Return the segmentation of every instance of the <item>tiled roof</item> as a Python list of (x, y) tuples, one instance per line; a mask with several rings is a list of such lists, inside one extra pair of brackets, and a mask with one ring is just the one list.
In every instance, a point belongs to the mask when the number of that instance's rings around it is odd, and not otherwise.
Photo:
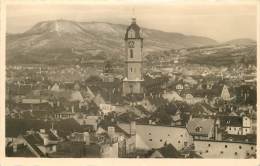
[[(32, 129), (34, 130), (47, 129), (51, 129), (51, 122), (46, 122), (42, 120), (38, 120), (22, 119), (6, 119), (6, 137), (16, 137), (21, 134), (25, 134), (26, 132), (27, 131)], [(68, 119), (64, 120), (58, 121), (54, 123), (54, 128), (58, 131), (58, 135), (64, 137), (71, 134), (73, 132), (84, 132), (85, 130), (84, 126), (82, 126), (79, 124), (73, 119)]]
[(43, 152), (35, 145), (38, 144), (42, 145), (43, 143), (42, 139), (38, 136), (37, 137), (38, 133), (37, 135), (32, 135), (24, 136), (24, 138), (31, 147), (42, 157), (43, 157), (45, 156)]
[(238, 127), (242, 127), (243, 121), (242, 117), (236, 116), (220, 116), (219, 119), (220, 117), (220, 122), (221, 126), (227, 126)]
[(194, 118), (190, 120), (187, 125), (188, 132), (192, 135), (199, 135), (208, 136), (208, 135), (213, 128), (214, 126), (214, 120), (212, 119), (196, 118)]
[(140, 34), (140, 27), (134, 22), (132, 23), (131, 24), (127, 29), (125, 36), (125, 40), (129, 39), (128, 38), (128, 33), (131, 29), (134, 30), (135, 34), (135, 38), (140, 38), (141, 37)]
[(172, 144), (168, 144), (168, 145), (161, 147), (163, 148), (158, 149), (158, 150), (164, 158), (178, 158), (182, 157), (181, 155)]

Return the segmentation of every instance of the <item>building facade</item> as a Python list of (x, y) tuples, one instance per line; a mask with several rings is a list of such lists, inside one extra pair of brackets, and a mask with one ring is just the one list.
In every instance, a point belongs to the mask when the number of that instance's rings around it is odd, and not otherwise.
[(139, 94), (143, 92), (142, 84), (143, 80), (142, 66), (143, 60), (142, 54), (143, 46), (143, 40), (140, 27), (136, 24), (136, 19), (134, 18), (133, 17), (131, 25), (127, 28), (125, 36), (125, 50), (126, 54), (125, 67), (125, 77), (123, 81), (123, 95), (134, 94)]

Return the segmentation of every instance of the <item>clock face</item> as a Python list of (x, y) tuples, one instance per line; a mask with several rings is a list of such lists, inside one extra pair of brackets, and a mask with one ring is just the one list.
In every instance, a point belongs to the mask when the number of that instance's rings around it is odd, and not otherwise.
[(129, 40), (128, 45), (130, 48), (134, 48), (134, 41), (130, 41)]

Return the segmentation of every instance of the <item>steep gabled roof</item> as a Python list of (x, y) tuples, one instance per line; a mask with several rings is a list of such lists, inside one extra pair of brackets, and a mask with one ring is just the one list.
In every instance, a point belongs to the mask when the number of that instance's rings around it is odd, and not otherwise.
[(172, 144), (167, 144), (162, 147), (161, 148), (152, 150), (148, 155), (150, 157), (155, 157), (152, 155), (157, 155), (154, 153), (160, 152), (158, 153), (162, 156), (160, 157), (167, 158), (181, 158), (182, 156)]
[(194, 118), (190, 120), (187, 125), (188, 132), (192, 135), (195, 135), (208, 136), (208, 135), (214, 127), (214, 120), (212, 119), (196, 118)]

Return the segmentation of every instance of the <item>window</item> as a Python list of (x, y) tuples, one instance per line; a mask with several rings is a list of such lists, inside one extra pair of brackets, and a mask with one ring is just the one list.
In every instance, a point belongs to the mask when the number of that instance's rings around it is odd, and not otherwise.
[(229, 146), (225, 145), (225, 149), (226, 148)]
[(239, 149), (242, 149), (241, 145), (240, 147), (239, 145)]
[(179, 135), (182, 137), (183, 137), (183, 135)]
[(248, 156), (251, 154), (247, 153), (247, 157)]
[(152, 139), (149, 139), (149, 141), (152, 141)]
[(147, 133), (150, 135), (151, 135), (151, 133)]
[(255, 147), (251, 147), (251, 150), (255, 149), (253, 148)]
[(162, 139), (160, 139), (160, 142), (162, 142)]
[(201, 132), (202, 128), (203, 127), (196, 127), (195, 130), (197, 132)]
[(247, 129), (244, 130), (247, 132)]
[(234, 128), (234, 131), (236, 131), (236, 128)]
[(185, 147), (188, 146), (188, 142), (184, 142), (184, 145)]
[(170, 136), (170, 134), (167, 135)]
[(231, 130), (231, 127), (228, 129)]
[(180, 143), (180, 141), (177, 142)]
[(235, 152), (235, 156), (236, 155), (239, 153)]
[(206, 150), (206, 153), (208, 153), (208, 150)]
[(130, 58), (133, 58), (133, 49), (130, 49)]
[(225, 152), (221, 151), (219, 152), (222, 154)]
[(208, 147), (212, 146), (210, 145), (212, 144), (208, 144)]
[(132, 68), (130, 68), (130, 72), (132, 72)]

